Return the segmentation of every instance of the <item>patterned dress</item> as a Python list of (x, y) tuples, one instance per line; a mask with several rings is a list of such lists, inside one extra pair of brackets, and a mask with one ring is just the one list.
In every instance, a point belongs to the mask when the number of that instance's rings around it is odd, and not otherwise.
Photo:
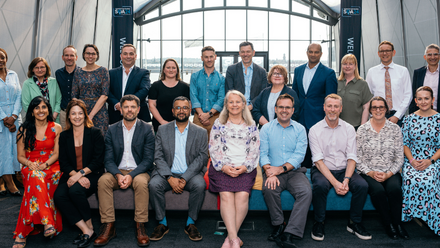
[[(109, 93), (110, 82), (109, 79), (109, 74), (108, 70), (104, 67), (100, 67), (93, 71), (86, 71), (81, 68), (75, 69), (74, 77), (72, 85), (72, 90), (71, 94), (72, 98), (76, 98), (81, 100), (85, 102), (87, 109), (89, 115), (101, 95), (107, 96)], [(108, 130), (109, 121), (108, 112), (104, 103), (103, 107), (97, 112), (97, 113), (92, 120), (94, 126), (100, 128), (104, 133)]]
[[(34, 229), (36, 225), (43, 225), (52, 224), (56, 231), (56, 235), (62, 231), (62, 224), (61, 213), (55, 207), (53, 197), (55, 191), (58, 185), (61, 174), (59, 163), (57, 161), (43, 171), (31, 170), (26, 166), (23, 166), (21, 171), (23, 176), (23, 181), (25, 190), (15, 231), (14, 232), (14, 240), (17, 236), (20, 238), (25, 238), (30, 234), (38, 234), (43, 228), (38, 228)], [(54, 122), (49, 122), (43, 140), (36, 140), (34, 151), (26, 151), (26, 158), (32, 162), (43, 163), (49, 159), (53, 152), (56, 134)]]
[[(429, 166), (424, 171), (418, 171), (413, 168), (406, 157), (405, 158), (402, 175), (403, 207), (402, 221), (409, 221), (413, 218), (420, 218), (425, 221), (432, 230), (438, 235), (440, 235), (440, 160)], [(413, 114), (405, 117), (402, 128), (404, 145), (410, 148), (412, 156), (416, 159), (430, 159), (440, 147), (440, 130), (439, 126), (440, 122), (440, 114), (438, 113), (429, 117), (423, 117)]]

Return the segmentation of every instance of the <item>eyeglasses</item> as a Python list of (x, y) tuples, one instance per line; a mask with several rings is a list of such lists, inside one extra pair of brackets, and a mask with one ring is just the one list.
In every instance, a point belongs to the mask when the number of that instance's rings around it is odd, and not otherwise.
[(35, 70), (44, 70), (47, 68), (44, 66), (40, 67), (34, 67)]
[(378, 52), (383, 54), (386, 53), (390, 53), (394, 51), (392, 50), (381, 50)]
[(275, 106), (278, 108), (282, 110), (289, 110), (293, 109), (293, 107), (287, 106)]
[(439, 53), (428, 53), (424, 55), (427, 55), (425, 56), (431, 57), (435, 57), (439, 56)]
[(98, 54), (96, 53), (92, 53), (86, 52), (85, 55), (88, 56), (95, 56)]
[(282, 77), (284, 76), (280, 73), (273, 73), (272, 76), (278, 77)]
[(178, 106), (173, 108), (176, 110), (179, 110), (188, 111), (190, 108), (186, 106), (182, 107)]
[(373, 106), (372, 105), (371, 110), (375, 111), (380, 110), (381, 111), (385, 110), (385, 106)]

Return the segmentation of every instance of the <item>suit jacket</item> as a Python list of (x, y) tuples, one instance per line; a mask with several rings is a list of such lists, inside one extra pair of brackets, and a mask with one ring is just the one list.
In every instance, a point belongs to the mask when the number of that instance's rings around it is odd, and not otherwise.
[[(149, 71), (145, 69), (142, 69), (136, 66), (134, 66), (129, 76), (124, 93), (124, 95), (132, 94), (137, 96), (140, 100), (140, 113), (138, 114), (138, 118), (147, 122), (151, 121), (150, 113), (148, 107), (146, 99), (150, 86)], [(109, 70), (110, 80), (110, 88), (107, 103), (108, 101), (109, 124), (112, 124), (122, 120), (122, 116), (119, 111), (115, 111), (114, 106), (119, 102), (122, 97), (122, 80), (123, 66)]]
[[(131, 145), (132, 154), (137, 165), (137, 168), (130, 172), (131, 177), (134, 178), (138, 174), (147, 172), (150, 173), (153, 166), (155, 140), (152, 126), (137, 118), (136, 126)], [(118, 168), (123, 156), (124, 148), (124, 142), (122, 121), (121, 121), (109, 126), (108, 130), (105, 137), (105, 166), (106, 170), (114, 175), (118, 174), (122, 174)]]
[(301, 124), (306, 128), (307, 132), (314, 125), (325, 117), (325, 113), (323, 109), (324, 100), (326, 96), (332, 93), (336, 94), (338, 85), (337, 82), (336, 75), (333, 69), (327, 67), (320, 63), (311, 81), (311, 82), (306, 95), (303, 85), (303, 79), (304, 73), (307, 63), (295, 68), (294, 73), (294, 79), (292, 85), (292, 89), (295, 90), (299, 97), (300, 103), (300, 109), (298, 121)]
[[(230, 90), (236, 90), (240, 91), (244, 96), (245, 92), (245, 84), (243, 70), (243, 65), (242, 61), (232, 65), (228, 67), (226, 74), (225, 85), (225, 94)], [(268, 87), (269, 85), (267, 78), (267, 73), (264, 68), (261, 67), (254, 63), (253, 64), (253, 74), (251, 84), (250, 100), (252, 101), (254, 99), (261, 93), (261, 91)]]
[[(88, 128), (84, 126), (82, 153), (82, 158), (83, 168), (89, 168), (92, 172), (91, 174), (99, 175), (104, 173), (104, 157), (105, 147), (104, 138), (100, 129), (95, 127)], [(72, 170), (77, 171), (77, 164), (74, 140), (73, 130), (72, 128), (61, 132), (59, 140), (59, 159), (60, 169), (63, 173), (61, 180), (61, 182), (67, 181), (70, 177), (69, 174)]]
[[(424, 66), (415, 70), (414, 70), (412, 86), (413, 99), (412, 100), (409, 107), (409, 113), (413, 113), (419, 109), (416, 105), (415, 100), (414, 101), (415, 97), (416, 90), (420, 87), (424, 85), (424, 81), (427, 69), (427, 66)], [(438, 99), (437, 101), (437, 111), (439, 111), (440, 109), (440, 102)], [(440, 94), (440, 88), (439, 86), (437, 95), (439, 98)], [(439, 85), (440, 87), (440, 76), (439, 78)]]
[[(253, 103), (252, 116), (256, 123), (259, 123), (259, 119), (263, 116), (269, 121), (269, 117), (268, 113), (267, 108), (268, 101), (272, 87), (272, 84), (271, 86), (263, 90), (254, 101)], [(294, 98), (294, 107), (295, 109), (291, 119), (297, 121), (299, 116), (300, 104), (300, 102), (297, 94), (294, 90), (290, 88), (285, 85), (280, 93), (280, 95), (286, 94), (286, 93), (290, 95)], [(276, 119), (276, 115), (275, 113), (275, 117)]]
[[(189, 123), (185, 155), (186, 155), (187, 170), (180, 176), (188, 182), (195, 175), (200, 174), (203, 176), (206, 171), (206, 167), (208, 158), (208, 136), (206, 130), (190, 122)], [(175, 151), (175, 121), (159, 126), (159, 128), (156, 137), (155, 161), (156, 167), (152, 175), (153, 176), (158, 174), (163, 177), (170, 176), (172, 175), (171, 168), (173, 164)]]

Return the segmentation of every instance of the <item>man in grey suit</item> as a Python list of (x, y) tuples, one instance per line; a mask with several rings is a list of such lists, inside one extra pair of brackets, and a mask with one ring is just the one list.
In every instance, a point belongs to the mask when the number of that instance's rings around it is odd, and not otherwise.
[(105, 137), (105, 142), (106, 148), (104, 161), (107, 172), (102, 175), (98, 182), (98, 189), (99, 209), (101, 217), (102, 226), (100, 236), (94, 241), (94, 246), (105, 246), (112, 238), (116, 237), (115, 226), (115, 214), (114, 207), (113, 190), (118, 189), (126, 189), (131, 186), (134, 190), (136, 233), (138, 246), (148, 246), (150, 242), (143, 223), (148, 222), (148, 209), (149, 197), (148, 184), (150, 177), (148, 173), (152, 170), (153, 166), (155, 140), (152, 126), (137, 118), (140, 108), (140, 99), (134, 95), (125, 95), (120, 99), (121, 106), (122, 120), (110, 126)]
[(174, 99), (172, 112), (176, 120), (160, 126), (156, 135), (156, 140), (155, 161), (156, 167), (154, 171), (149, 185), (151, 196), (151, 201), (156, 212), (156, 218), (160, 223), (154, 230), (150, 238), (153, 241), (157, 241), (163, 238), (169, 231), (165, 214), (165, 200), (164, 193), (172, 189), (173, 193), (180, 194), (185, 190), (190, 192), (188, 204), (189, 208), (188, 219), (184, 231), (192, 241), (200, 241), (202, 237), (195, 224), (204, 199), (206, 185), (203, 177), (206, 170), (206, 166), (208, 158), (208, 138), (206, 130), (188, 121), (191, 109), (191, 103), (188, 98), (181, 96)]
[(252, 57), (256, 54), (252, 43), (250, 42), (242, 42), (239, 46), (239, 54), (242, 60), (242, 61), (232, 65), (228, 67), (226, 74), (225, 85), (225, 94), (230, 90), (237, 90), (244, 94), (246, 98), (249, 110), (252, 110), (252, 100), (256, 98), (261, 92), (261, 91), (269, 86), (267, 77), (267, 73), (265, 69), (252, 62)]

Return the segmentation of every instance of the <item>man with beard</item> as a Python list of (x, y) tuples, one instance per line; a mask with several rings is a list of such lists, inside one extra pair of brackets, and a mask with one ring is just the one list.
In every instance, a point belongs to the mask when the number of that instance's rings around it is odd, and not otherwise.
[(346, 230), (363, 240), (368, 240), (372, 238), (361, 223), (362, 219), (362, 212), (366, 199), (368, 191), (368, 184), (360, 175), (354, 172), (357, 160), (356, 133), (353, 126), (339, 118), (342, 108), (342, 98), (335, 94), (330, 94), (325, 98), (324, 105), (325, 118), (313, 126), (309, 132), (309, 141), (312, 154), (312, 160), (314, 164), (311, 171), (311, 176), (313, 192), (313, 202), (315, 221), (311, 235), (314, 240), (320, 241), (324, 240), (324, 223), (326, 211), (327, 195), (332, 186), (338, 195), (345, 196), (349, 190), (352, 194), (350, 212), (350, 217)]
[(206, 166), (208, 158), (208, 139), (206, 130), (188, 121), (191, 109), (191, 103), (189, 99), (183, 96), (174, 99), (172, 112), (175, 120), (167, 124), (160, 126), (156, 135), (156, 140), (155, 161), (156, 167), (154, 171), (149, 185), (151, 196), (151, 201), (156, 213), (156, 218), (160, 223), (154, 230), (150, 238), (153, 241), (157, 241), (163, 238), (169, 231), (165, 214), (165, 192), (172, 190), (173, 193), (180, 194), (185, 190), (190, 192), (188, 204), (189, 209), (187, 222), (184, 231), (192, 241), (199, 241), (203, 239), (195, 225), (198, 215), (204, 200), (206, 184), (203, 177), (206, 170)]
[(114, 189), (126, 189), (130, 186), (134, 190), (136, 233), (137, 242), (138, 246), (148, 246), (150, 242), (144, 225), (148, 220), (148, 212), (149, 196), (148, 183), (150, 179), (149, 173), (152, 171), (153, 167), (155, 140), (152, 126), (137, 118), (140, 108), (140, 99), (134, 95), (125, 95), (120, 100), (121, 106), (122, 120), (110, 126), (105, 137), (105, 142), (106, 148), (104, 161), (107, 172), (102, 175), (98, 182), (98, 189), (99, 209), (102, 223), (100, 236), (94, 241), (94, 246), (103, 246), (116, 236), (115, 227), (115, 217), (113, 193)]

